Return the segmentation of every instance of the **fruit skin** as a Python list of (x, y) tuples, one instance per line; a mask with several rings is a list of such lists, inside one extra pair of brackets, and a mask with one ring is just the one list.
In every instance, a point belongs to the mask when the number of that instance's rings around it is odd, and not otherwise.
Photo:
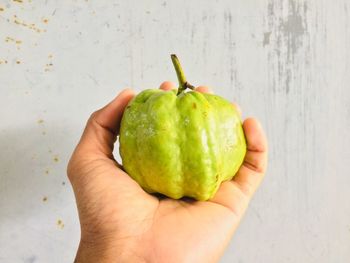
[(233, 105), (219, 96), (210, 94), (193, 91), (177, 94), (177, 90), (165, 91), (154, 89), (149, 89), (142, 92), (130, 101), (126, 108), (122, 119), (120, 131), (120, 153), (125, 171), (145, 190), (150, 193), (160, 193), (172, 198), (177, 199), (187, 196), (199, 200), (207, 200), (213, 197), (222, 181), (230, 180), (237, 172), (243, 161), (246, 151), (246, 143), (241, 121), (238, 113)]

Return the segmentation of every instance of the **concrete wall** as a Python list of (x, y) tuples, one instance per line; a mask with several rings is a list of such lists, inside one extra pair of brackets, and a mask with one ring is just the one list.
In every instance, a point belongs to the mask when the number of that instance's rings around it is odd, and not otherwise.
[(68, 0), (60, 1), (0, 0), (0, 262), (72, 262), (79, 239), (79, 225), (73, 194), (65, 173), (66, 164), (90, 113), (105, 104), (127, 85), (139, 90), (158, 86), (162, 80), (177, 80), (168, 55), (175, 53), (179, 55), (191, 83), (210, 85), (216, 93), (238, 103), (243, 110), (243, 116), (257, 116), (265, 127), (270, 143), (269, 169), (265, 179), (221, 262), (250, 263), (263, 262), (295, 262), (322, 263), (350, 261), (350, 136), (350, 2), (346, 0), (306, 0), (166, 1), (114, 1)]

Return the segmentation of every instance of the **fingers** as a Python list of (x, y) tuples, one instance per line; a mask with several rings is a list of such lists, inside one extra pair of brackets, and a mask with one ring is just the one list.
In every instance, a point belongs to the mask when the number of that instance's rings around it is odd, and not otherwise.
[(243, 127), (246, 138), (247, 144), (247, 152), (243, 163), (240, 169), (234, 178), (233, 182), (238, 185), (240, 189), (250, 197), (251, 197), (258, 187), (263, 177), (266, 170), (267, 164), (268, 149), (267, 140), (263, 130), (259, 122), (253, 118), (249, 118), (243, 122)]
[[(160, 89), (164, 90), (165, 91), (175, 89), (177, 89), (177, 87), (174, 83), (169, 81), (165, 81), (160, 85)], [(209, 87), (205, 86), (199, 86), (195, 88), (195, 92), (196, 91), (204, 93), (213, 93)]]
[(224, 182), (221, 184), (219, 189), (214, 197), (210, 201), (219, 204), (228, 208), (239, 218), (243, 215), (253, 194), (262, 180), (266, 169), (267, 161), (267, 140), (261, 126), (257, 120), (250, 118), (243, 123), (243, 128), (246, 136), (247, 144), (247, 151), (244, 162), (235, 176), (233, 180)]
[[(248, 151), (255, 152), (267, 153), (268, 148), (267, 141), (266, 137), (261, 125), (256, 119), (252, 118), (249, 118), (244, 121), (243, 126), (243, 127), (247, 142), (247, 147)], [(260, 164), (263, 166), (263, 163)]]
[(212, 94), (213, 93), (209, 87), (205, 86), (199, 86), (195, 88), (195, 92), (196, 91), (204, 93), (208, 93)]
[(174, 83), (169, 81), (167, 81), (163, 82), (160, 86), (160, 90), (161, 89), (165, 91), (175, 89), (177, 88)]
[(113, 147), (119, 128), (120, 123), (124, 110), (128, 103), (134, 96), (134, 91), (130, 89), (125, 89), (111, 102), (101, 109), (93, 113), (88, 121), (81, 139), (77, 147), (79, 150), (83, 150), (84, 153), (92, 152), (102, 154), (111, 157), (112, 155)]

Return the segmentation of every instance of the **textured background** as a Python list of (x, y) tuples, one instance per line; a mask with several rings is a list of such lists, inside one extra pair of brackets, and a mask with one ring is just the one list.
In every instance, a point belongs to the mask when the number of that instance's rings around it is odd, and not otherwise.
[(238, 263), (275, 262), (322, 262), (350, 262), (350, 174), (348, 168), (350, 157), (349, 131), (350, 127), (350, 2), (346, 0), (283, 1), (279, 0), (193, 1), (118, 1), (64, 0), (60, 1), (0, 0), (0, 262), (72, 262), (79, 240), (79, 227), (73, 193), (65, 174), (66, 164), (90, 113), (108, 102), (126, 85), (138, 90), (158, 86), (162, 80), (177, 80), (168, 55), (178, 53), (191, 83), (211, 85), (216, 93), (240, 104), (245, 116), (255, 115), (262, 121), (270, 141), (270, 156), (268, 173), (222, 261)]

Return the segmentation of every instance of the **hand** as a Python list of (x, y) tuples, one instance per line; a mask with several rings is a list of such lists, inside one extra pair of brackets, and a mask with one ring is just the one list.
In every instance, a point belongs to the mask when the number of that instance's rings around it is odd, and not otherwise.
[[(214, 198), (206, 202), (187, 200), (174, 200), (166, 198), (161, 199), (147, 193), (132, 179), (121, 168), (114, 158), (112, 153), (114, 143), (117, 137), (120, 123), (124, 109), (134, 94), (133, 90), (125, 89), (111, 103), (91, 115), (81, 139), (72, 156), (68, 166), (68, 175), (74, 190), (78, 209), (81, 227), (81, 239), (75, 262), (215, 262), (219, 259), (230, 240), (244, 213), (253, 194), (262, 180), (266, 168), (267, 158), (267, 142), (262, 129), (258, 122), (252, 118), (244, 121), (243, 126), (247, 141), (247, 153), (243, 164), (233, 180), (222, 183)], [(161, 85), (161, 89), (166, 90), (174, 88), (173, 84), (166, 82)], [(207, 87), (198, 87), (196, 91), (209, 92)]]

